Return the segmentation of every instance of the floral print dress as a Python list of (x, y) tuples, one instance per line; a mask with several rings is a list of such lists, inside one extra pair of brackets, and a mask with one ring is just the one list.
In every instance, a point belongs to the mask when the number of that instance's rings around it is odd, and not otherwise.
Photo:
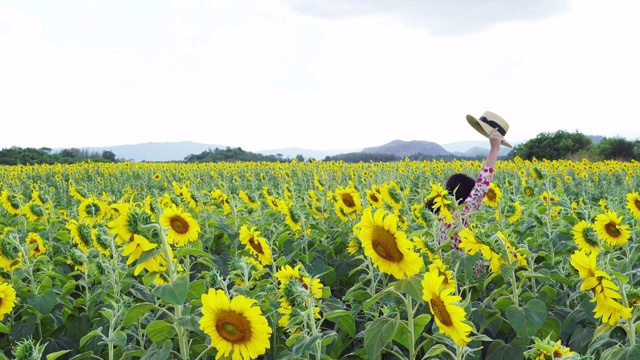
[[(494, 169), (491, 167), (484, 166), (481, 171), (476, 181), (475, 185), (470, 194), (465, 200), (459, 211), (454, 213), (454, 223), (447, 223), (441, 220), (438, 232), (438, 244), (440, 244), (448, 239), (451, 228), (455, 226), (459, 231), (469, 226), (469, 214), (479, 209), (483, 199), (487, 193), (493, 177)], [(460, 250), (459, 245), (461, 240), (456, 230), (451, 236), (452, 246), (455, 249)]]

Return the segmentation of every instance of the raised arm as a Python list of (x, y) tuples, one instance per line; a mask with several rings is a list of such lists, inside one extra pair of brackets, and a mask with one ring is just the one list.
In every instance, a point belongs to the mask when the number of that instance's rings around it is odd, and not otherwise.
[(495, 168), (499, 151), (500, 149), (502, 139), (503, 141), (503, 136), (494, 128), (490, 134), (489, 139), (491, 148), (486, 159), (485, 163), (485, 167)]

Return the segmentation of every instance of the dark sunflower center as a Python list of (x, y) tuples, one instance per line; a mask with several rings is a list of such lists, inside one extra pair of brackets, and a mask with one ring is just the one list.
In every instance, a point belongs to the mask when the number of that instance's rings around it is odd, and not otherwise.
[(636, 199), (635, 198), (634, 205), (637, 210), (640, 210), (640, 198)]
[(439, 319), (442, 324), (446, 326), (452, 326), (453, 324), (449, 312), (447, 311), (445, 303), (439, 298), (431, 299), (430, 304), (435, 316)]
[(496, 200), (496, 194), (494, 190), (493, 189), (489, 189), (486, 195), (488, 199), (488, 200), (492, 201), (492, 202)]
[(249, 244), (254, 250), (260, 254), (263, 254), (264, 252), (262, 247), (259, 241), (256, 240), (255, 237), (252, 236), (249, 240)]
[(233, 311), (228, 310), (221, 313), (215, 325), (218, 333), (223, 339), (234, 344), (239, 344), (248, 342), (251, 339), (252, 335), (250, 323), (246, 317)]
[(605, 230), (609, 236), (616, 238), (620, 236), (621, 234), (620, 230), (618, 228), (616, 223), (614, 222), (609, 222), (609, 223), (605, 225)]
[(341, 197), (341, 199), (344, 205), (349, 208), (355, 207), (355, 202), (353, 198), (350, 194), (342, 194)]
[(370, 195), (370, 199), (375, 203), (377, 203), (379, 200), (380, 199), (376, 196), (377, 195), (373, 193)]
[(177, 233), (179, 234), (183, 234), (187, 233), (189, 229), (189, 225), (185, 219), (180, 216), (173, 216), (170, 221), (171, 228)]
[(386, 230), (380, 226), (376, 226), (373, 231), (372, 236), (372, 246), (375, 252), (381, 257), (386, 260), (396, 263), (401, 262), (403, 258), (403, 254), (398, 247), (394, 235), (390, 233)]

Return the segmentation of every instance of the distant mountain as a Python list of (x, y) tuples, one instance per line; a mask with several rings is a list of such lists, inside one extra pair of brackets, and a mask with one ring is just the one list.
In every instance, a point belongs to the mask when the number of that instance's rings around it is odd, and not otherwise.
[(379, 153), (392, 154), (403, 157), (415, 155), (420, 153), (425, 155), (434, 156), (443, 156), (451, 154), (441, 146), (436, 143), (432, 142), (417, 140), (410, 141), (394, 140), (384, 145), (375, 147), (368, 147), (363, 149), (362, 152), (367, 153)]

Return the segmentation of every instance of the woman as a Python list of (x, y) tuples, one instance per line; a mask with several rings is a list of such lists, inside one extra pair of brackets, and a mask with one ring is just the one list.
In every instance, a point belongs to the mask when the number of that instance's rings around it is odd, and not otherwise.
[[(489, 134), (490, 150), (488, 154), (483, 167), (477, 179), (474, 179), (468, 175), (459, 173), (450, 176), (446, 184), (446, 188), (450, 195), (454, 196), (458, 204), (462, 204), (459, 212), (454, 213), (454, 220), (451, 224), (441, 219), (437, 237), (439, 245), (451, 237), (453, 249), (454, 248), (459, 250), (460, 239), (456, 231), (469, 226), (468, 222), (469, 214), (479, 209), (483, 199), (487, 192), (492, 180), (501, 144), (505, 140), (496, 127)], [(426, 202), (426, 206), (433, 211), (433, 198)], [(459, 224), (461, 226), (450, 236), (451, 228)], [(434, 211), (438, 214), (438, 209)]]

